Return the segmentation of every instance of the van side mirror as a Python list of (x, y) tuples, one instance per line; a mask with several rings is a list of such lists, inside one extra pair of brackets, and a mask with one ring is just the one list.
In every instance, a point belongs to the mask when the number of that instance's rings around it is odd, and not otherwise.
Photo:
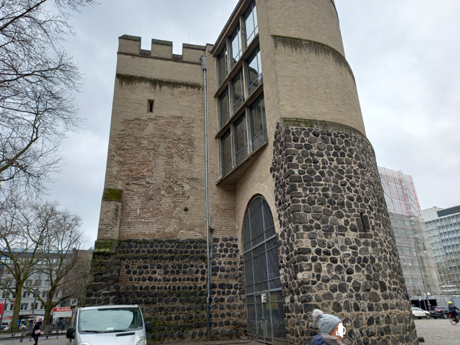
[(75, 336), (74, 332), (75, 334), (75, 328), (73, 327), (71, 327), (67, 329), (66, 336), (67, 339), (74, 339)]
[(145, 323), (145, 326), (146, 332), (151, 333), (153, 330), (152, 325), (150, 321), (149, 321)]

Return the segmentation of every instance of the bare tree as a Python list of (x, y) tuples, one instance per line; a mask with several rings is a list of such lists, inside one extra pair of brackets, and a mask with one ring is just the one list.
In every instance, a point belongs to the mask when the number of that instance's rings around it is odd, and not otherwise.
[[(65, 299), (73, 296), (74, 292), (70, 287), (73, 283), (74, 285), (78, 279), (77, 275), (73, 277), (68, 276), (70, 271), (74, 268), (79, 259), (78, 250), (81, 244), (82, 234), (80, 227), (81, 222), (80, 218), (67, 212), (57, 211), (53, 205), (48, 205), (48, 211), (56, 212), (49, 225), (44, 252), (38, 268), (42, 277), (48, 282), (49, 289), (45, 297), (38, 295), (37, 299), (45, 306), (44, 325), (49, 324), (52, 310)], [(58, 294), (59, 290), (64, 293)]]
[(79, 89), (80, 74), (77, 67), (63, 49), (63, 39), (72, 32), (68, 20), (70, 11), (84, 6), (93, 4), (95, 0), (0, 0), (0, 183), (10, 182), (18, 186), (39, 190), (49, 173), (58, 168), (59, 158), (58, 147), (66, 131), (75, 129), (79, 121), (73, 103), (73, 93)]
[(25, 284), (28, 279), (37, 274), (51, 282), (47, 301), (37, 296), (45, 306), (45, 315), (49, 317), (44, 321), (49, 321), (50, 312), (55, 305), (53, 299), (55, 294), (66, 274), (76, 264), (76, 255), (73, 254), (79, 246), (81, 237), (80, 226), (80, 218), (65, 211), (58, 211), (56, 203), (47, 202), (31, 204), (20, 202), (15, 202), (4, 208), (0, 209), (0, 252), (4, 269), (4, 275), (8, 276), (12, 282), (9, 287), (3, 286), (4, 291), (7, 287), (15, 299), (13, 311), (12, 327), (16, 327), (20, 310), (22, 295), (24, 290), (36, 293), (32, 287)]

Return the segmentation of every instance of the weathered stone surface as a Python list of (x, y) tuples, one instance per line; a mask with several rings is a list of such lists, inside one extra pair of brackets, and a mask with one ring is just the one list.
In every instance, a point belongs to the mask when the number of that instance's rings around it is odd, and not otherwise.
[[(280, 237), (283, 241), (280, 251), (280, 270), (284, 286), (283, 295), (288, 302), (285, 306), (286, 327), (289, 335), (287, 343), (299, 345), (312, 340), (317, 325), (307, 316), (315, 308), (321, 308), (324, 312), (335, 314), (342, 318), (348, 330), (344, 344), (389, 344), (398, 339), (394, 335), (412, 338), (412, 330), (408, 327), (412, 319), (412, 315), (404, 283), (391, 225), (388, 215), (373, 150), (366, 138), (355, 131), (349, 129), (286, 127), (279, 124), (274, 143), (275, 152), (282, 152), (284, 160), (274, 156), (272, 169), (276, 187), (275, 194), (279, 216)], [(309, 145), (299, 152), (286, 150), (284, 136), (305, 138)], [(285, 196), (289, 193), (302, 193), (301, 206)], [(308, 281), (309, 290), (296, 288), (299, 281)], [(302, 179), (285, 177), (287, 170), (291, 171), (290, 176), (304, 175)], [(305, 158), (298, 168), (288, 162), (298, 162), (299, 157)], [(374, 316), (384, 312), (385, 318)], [(303, 303), (303, 307), (298, 307), (298, 302)]]
[[(148, 337), (156, 341), (191, 339), (203, 339), (206, 335), (206, 306), (207, 284), (206, 240), (133, 240), (119, 241), (116, 253), (109, 255), (94, 254), (91, 269), (94, 281), (87, 288), (87, 304), (97, 305), (102, 304), (139, 304), (143, 309), (146, 322), (151, 322), (153, 331)], [(212, 245), (213, 259), (211, 263), (212, 280), (211, 293), (212, 328), (218, 334), (243, 336), (247, 333), (244, 283), (243, 264), (237, 246), (238, 238), (213, 238)], [(148, 248), (151, 252), (143, 256), (136, 255), (136, 251), (140, 252)], [(103, 283), (108, 274), (110, 279)]]

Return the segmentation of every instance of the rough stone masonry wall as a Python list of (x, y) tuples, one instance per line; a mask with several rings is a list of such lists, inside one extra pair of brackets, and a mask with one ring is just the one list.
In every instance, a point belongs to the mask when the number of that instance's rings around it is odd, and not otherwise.
[[(93, 281), (87, 288), (87, 305), (126, 304), (139, 304), (143, 310), (145, 322), (151, 322), (153, 330), (149, 335), (150, 342), (155, 342), (205, 339), (207, 334), (206, 322), (207, 271), (206, 240), (128, 240), (110, 243), (109, 241), (97, 241), (92, 262)], [(246, 324), (243, 265), (237, 247), (237, 238), (213, 238), (211, 268), (212, 273), (211, 294), (212, 299), (210, 317), (213, 338), (236, 338), (247, 334)]]
[(288, 344), (309, 344), (317, 331), (317, 327), (311, 316), (312, 309), (316, 308), (340, 316), (347, 331), (344, 343), (357, 345), (418, 344), (413, 317), (407, 295), (394, 237), (385, 203), (373, 149), (365, 137), (356, 130), (342, 125), (325, 122), (290, 119), (285, 119), (283, 123), (278, 125), (275, 136), (272, 172), (276, 185), (275, 195), (281, 232), (279, 236), (280, 270), (282, 281)]

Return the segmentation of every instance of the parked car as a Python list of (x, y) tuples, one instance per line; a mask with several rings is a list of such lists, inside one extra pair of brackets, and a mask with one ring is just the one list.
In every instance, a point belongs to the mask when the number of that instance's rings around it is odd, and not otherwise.
[(431, 317), (436, 318), (434, 319), (440, 318), (447, 319), (448, 317), (449, 310), (447, 305), (437, 305), (439, 306), (435, 306), (430, 312)]
[(141, 309), (138, 305), (108, 305), (104, 306), (85, 307), (73, 309), (71, 325), (67, 330), (66, 336), (69, 340), (68, 344), (106, 344), (129, 345), (147, 345), (147, 338), (146, 331), (151, 333), (152, 329), (150, 322), (145, 325)]
[(0, 331), (6, 331), (4, 332), (8, 331), (9, 327), (9, 324), (7, 323), (2, 323), (0, 326)]
[(412, 307), (412, 312), (414, 316), (415, 317), (419, 319), (426, 318), (430, 318), (430, 312), (429, 312), (417, 307)]

